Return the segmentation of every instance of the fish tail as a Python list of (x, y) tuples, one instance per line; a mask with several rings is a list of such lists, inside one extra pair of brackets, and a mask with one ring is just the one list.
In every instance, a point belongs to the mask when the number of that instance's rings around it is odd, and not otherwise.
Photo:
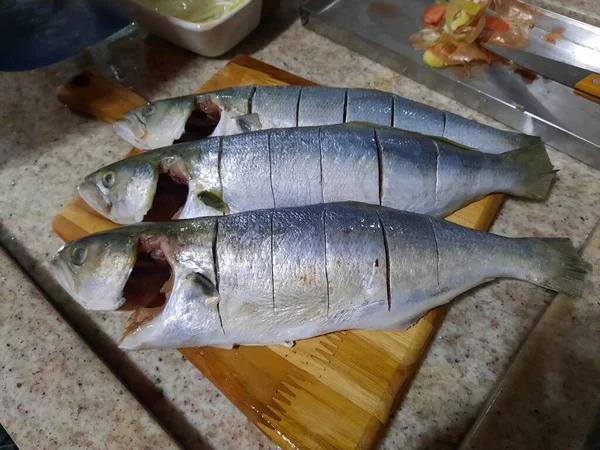
[(521, 181), (514, 188), (513, 194), (522, 197), (537, 200), (542, 200), (547, 197), (553, 181), (558, 170), (555, 170), (550, 160), (543, 142), (539, 141), (531, 145), (502, 154), (503, 157), (520, 167), (522, 171)]
[(533, 278), (528, 280), (543, 287), (577, 297), (581, 297), (584, 285), (584, 278), (587, 272), (591, 269), (591, 265), (581, 258), (569, 239), (565, 238), (530, 238), (534, 248), (534, 252), (537, 256), (537, 274)]

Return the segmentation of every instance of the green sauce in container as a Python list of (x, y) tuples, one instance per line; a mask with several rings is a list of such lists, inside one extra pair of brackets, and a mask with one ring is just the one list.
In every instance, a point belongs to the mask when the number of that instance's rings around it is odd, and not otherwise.
[(214, 21), (227, 14), (246, 2), (246, 0), (134, 0), (146, 7), (167, 15), (191, 22), (198, 23), (202, 23)]

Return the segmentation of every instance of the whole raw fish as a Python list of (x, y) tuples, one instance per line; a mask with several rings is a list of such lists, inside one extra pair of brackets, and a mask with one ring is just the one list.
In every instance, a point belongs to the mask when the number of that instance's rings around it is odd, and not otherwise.
[(519, 133), (504, 131), (389, 93), (377, 90), (312, 86), (246, 86), (229, 88), (212, 92), (155, 101), (134, 109), (126, 113), (124, 118), (115, 122), (114, 127), (118, 135), (139, 149), (152, 149), (170, 145), (179, 139), (194, 140), (199, 136), (235, 134), (243, 131), (275, 128), (337, 124), (356, 121), (369, 122), (378, 125), (391, 126), (432, 136), (442, 137), (466, 146), (490, 153), (498, 153), (519, 148), (539, 142), (539, 138)]
[(492, 192), (501, 192), (532, 199), (546, 198), (555, 173), (542, 143), (498, 155), (487, 154), (458, 147), (447, 142), (389, 127), (379, 127), (361, 123), (350, 124), (265, 130), (180, 144), (148, 152), (125, 159), (101, 169), (87, 177), (79, 188), (80, 194), (94, 209), (115, 222), (123, 224), (234, 213), (255, 209), (306, 205), (339, 201), (357, 201), (437, 216), (444, 216), (477, 199)]
[(133, 314), (121, 347), (131, 349), (155, 347), (217, 346), (279, 344), (344, 329), (400, 330), (406, 328), (430, 309), (447, 303), (459, 294), (496, 277), (517, 278), (554, 290), (580, 296), (588, 264), (580, 258), (568, 239), (509, 238), (472, 230), (428, 216), (357, 203), (333, 203), (291, 208), (260, 210), (226, 216), (128, 226), (89, 236), (66, 244), (51, 261), (52, 273), (69, 294), (85, 308), (101, 310), (146, 306)]

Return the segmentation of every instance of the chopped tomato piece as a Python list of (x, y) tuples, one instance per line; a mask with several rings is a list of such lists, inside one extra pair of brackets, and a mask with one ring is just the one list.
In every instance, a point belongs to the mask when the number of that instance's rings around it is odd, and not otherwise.
[(508, 23), (502, 19), (496, 16), (485, 16), (486, 23), (486, 27), (495, 32), (504, 32), (509, 31), (510, 27)]
[(445, 15), (446, 11), (446, 6), (442, 4), (433, 4), (426, 7), (423, 13), (422, 17), (424, 22), (431, 24), (436, 25), (441, 22)]
[(551, 44), (555, 44), (557, 40), (561, 38), (562, 36), (563, 31), (561, 30), (553, 30), (553, 31), (545, 35), (544, 35), (543, 39), (547, 42)]

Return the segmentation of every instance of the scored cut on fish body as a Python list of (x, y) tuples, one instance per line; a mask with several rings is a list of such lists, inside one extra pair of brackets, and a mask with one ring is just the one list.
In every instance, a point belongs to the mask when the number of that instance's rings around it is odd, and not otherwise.
[(299, 86), (257, 86), (253, 97), (251, 106), (252, 112), (258, 115), (264, 128), (266, 129), (275, 128), (283, 128), (296, 127), (298, 123), (297, 121), (298, 105), (301, 87)]
[(464, 228), (451, 223), (443, 224), (436, 221), (430, 221), (437, 246), (438, 259), (437, 270), (439, 284), (442, 289), (452, 289), (452, 287), (467, 284), (475, 286), (500, 275), (507, 275), (507, 270), (510, 266), (506, 264), (505, 251), (498, 252), (498, 249), (506, 250), (510, 248), (509, 242), (498, 236), (488, 233), (472, 230), (468, 233), (464, 233)]
[(399, 317), (400, 322), (391, 325), (398, 327), (408, 324), (418, 316), (422, 310), (425, 303), (429, 309), (435, 307), (439, 288), (438, 271), (438, 255), (436, 239), (428, 216), (415, 214), (396, 214), (394, 210), (382, 208), (377, 210), (379, 218), (385, 232), (389, 261), (390, 310)]
[[(445, 112), (445, 121), (443, 137), (451, 141), (462, 143), (467, 146), (476, 149), (481, 149), (490, 153), (500, 153), (512, 149), (516, 149), (527, 143), (531, 143), (536, 138), (513, 131), (507, 131), (494, 128), (449, 112)], [(494, 151), (491, 149), (499, 149)]]
[(124, 120), (115, 125), (115, 129), (122, 138), (142, 149), (154, 148), (170, 144), (181, 136), (186, 122), (192, 113), (193, 107), (214, 117), (221, 118), (212, 136), (241, 132), (244, 128), (236, 125), (230, 126), (224, 122), (232, 121), (238, 116), (256, 114), (259, 122), (263, 128), (325, 125), (356, 121), (366, 121), (379, 125), (390, 126), (437, 137), (443, 137), (465, 146), (489, 153), (497, 154), (539, 142), (540, 138), (515, 132), (500, 130), (457, 115), (386, 92), (370, 89), (315, 86), (244, 86), (185, 97), (157, 101), (126, 113), (126, 117), (140, 116), (139, 112), (155, 105), (154, 112), (148, 120)]
[(521, 170), (515, 170), (514, 162), (502, 155), (482, 154), (470, 151), (456, 151), (456, 147), (444, 142), (436, 142), (438, 154), (437, 162), (438, 166), (437, 173), (437, 180), (435, 196), (435, 206), (430, 209), (432, 215), (442, 215), (455, 210), (463, 206), (465, 197), (480, 198), (492, 192), (499, 192), (514, 193), (513, 188), (519, 185), (523, 174)]
[(172, 269), (172, 288), (163, 309), (125, 337), (121, 345), (125, 348), (168, 347), (247, 344), (251, 345), (280, 343), (345, 329), (401, 330), (407, 327), (430, 309), (447, 303), (457, 295), (479, 284), (498, 277), (512, 277), (576, 296), (582, 294), (584, 277), (590, 266), (582, 260), (567, 238), (509, 238), (468, 229), (446, 221), (384, 207), (357, 203), (332, 203), (302, 207), (254, 211), (232, 215), (118, 228), (67, 243), (53, 259), (51, 266), (56, 278), (80, 304), (95, 309), (114, 303), (114, 309), (119, 307), (124, 294), (105, 288), (113, 283), (117, 286), (135, 266), (135, 243), (157, 260), (168, 262)]
[(243, 340), (249, 343), (263, 343), (269, 340), (269, 336), (273, 331), (275, 315), (273, 290), (272, 241), (272, 210), (251, 211), (242, 215), (232, 215), (219, 218), (216, 248), (219, 276), (218, 287), (220, 295), (219, 308), (225, 333), (232, 337), (234, 341)]
[(387, 259), (383, 231), (375, 208), (357, 208), (349, 205), (331, 204), (324, 211), (327, 272), (329, 299), (328, 313), (329, 323), (339, 329), (354, 328), (359, 321), (367, 322), (389, 310), (387, 283)]
[(271, 158), (271, 178), (275, 207), (299, 206), (323, 203), (323, 195), (321, 181), (321, 160), (320, 129), (316, 127), (306, 127), (275, 130), (269, 131), (269, 146)]
[(396, 129), (390, 128), (386, 129), (376, 129), (376, 135), (381, 154), (381, 205), (392, 207), (420, 213), (433, 213), (435, 204), (437, 180), (439, 172), (437, 165), (438, 154), (436, 143), (432, 140), (416, 134), (400, 133)]
[(207, 217), (200, 221), (176, 221), (168, 226), (164, 224), (155, 224), (158, 232), (141, 232), (140, 241), (161, 250), (172, 268), (173, 287), (163, 308), (153, 320), (160, 327), (138, 327), (131, 337), (141, 343), (161, 342), (164, 347), (194, 346), (200, 335), (207, 342), (218, 344), (225, 338), (219, 311), (220, 294), (217, 288), (217, 268), (214, 263), (213, 244), (216, 238), (217, 228), (217, 218)]
[(241, 134), (228, 137), (222, 141), (222, 150), (220, 170), (220, 174), (223, 191), (223, 200), (228, 206), (232, 213), (249, 210), (274, 207), (270, 173), (271, 169), (268, 131), (260, 131), (260, 132)]
[(347, 96), (346, 113), (345, 122), (363, 122), (386, 126), (392, 126), (393, 98), (390, 94), (380, 91), (369, 89), (347, 89)]
[[(443, 137), (445, 130), (445, 118), (446, 112), (427, 105), (423, 104), (398, 96), (394, 96), (393, 101), (393, 127), (415, 132), (425, 135), (436, 137)], [(482, 151), (489, 151), (482, 148), (477, 148)], [(455, 141), (462, 143), (462, 141)]]
[[(323, 202), (345, 201), (349, 200), (376, 204), (380, 204), (379, 187), (379, 160), (373, 127), (338, 125), (327, 127), (320, 127), (320, 138)], [(352, 127), (352, 132), (348, 132)]]
[[(91, 206), (110, 219), (118, 222), (121, 217), (143, 218), (150, 207), (155, 179), (150, 177), (140, 185), (147, 186), (144, 195), (125, 186), (126, 180), (143, 171), (135, 169), (146, 164), (148, 173), (165, 172), (165, 167), (174, 167), (172, 160), (179, 159), (178, 167), (190, 167), (185, 176), (175, 181), (189, 184), (187, 201), (177, 218), (190, 218), (202, 214), (224, 214), (263, 208), (298, 206), (323, 202), (354, 201), (376, 204), (437, 216), (444, 216), (490, 193), (505, 193), (532, 199), (546, 198), (555, 173), (542, 142), (498, 155), (477, 152), (437, 139), (395, 128), (358, 123), (325, 126), (273, 129), (229, 136), (216, 137), (200, 142), (180, 144), (129, 158), (101, 169), (87, 177), (81, 193)], [(114, 171), (117, 184), (110, 190), (102, 183), (105, 170)], [(112, 210), (121, 214), (111, 216), (111, 210), (104, 206), (112, 202)], [(168, 169), (170, 174), (183, 171)], [(168, 221), (173, 215), (161, 218)]]
[[(295, 335), (308, 337), (326, 330), (329, 303), (326, 264), (324, 212), (322, 207), (316, 206), (301, 209), (287, 210), (274, 210), (273, 215), (273, 252), (274, 322), (283, 328), (273, 334), (273, 342), (283, 342), (295, 339)], [(306, 302), (305, 298), (311, 298), (312, 302)]]
[(345, 122), (346, 88), (332, 88), (317, 86), (301, 87), (298, 108), (298, 126), (314, 126), (321, 125), (340, 124)]

